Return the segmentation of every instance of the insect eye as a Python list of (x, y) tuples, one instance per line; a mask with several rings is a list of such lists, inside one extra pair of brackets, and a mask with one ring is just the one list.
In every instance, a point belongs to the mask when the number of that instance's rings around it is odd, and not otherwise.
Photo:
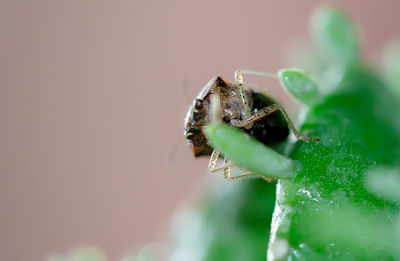
[(189, 140), (193, 138), (194, 134), (190, 132), (185, 134), (185, 138)]
[(193, 116), (193, 120), (195, 121), (199, 121), (204, 118), (204, 117), (203, 113), (199, 112), (200, 113), (194, 113)]

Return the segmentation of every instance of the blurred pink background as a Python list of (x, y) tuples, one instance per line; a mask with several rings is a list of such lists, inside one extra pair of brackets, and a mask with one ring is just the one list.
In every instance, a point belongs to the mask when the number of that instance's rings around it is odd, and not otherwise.
[[(206, 174), (207, 159), (196, 160), (184, 143), (178, 150), (173, 163), (167, 164), (167, 156), (182, 136), (184, 116), (188, 105), (183, 92), (183, 83), (187, 82), (189, 92), (193, 98), (208, 80), (217, 75), (232, 81), (234, 71), (240, 68), (253, 69), (271, 72), (290, 65), (285, 58), (293, 40), (306, 35), (309, 14), (320, 1), (186, 1), (182, 0), (162, 1), (102, 1), (68, 0), (13, 1), (0, 0), (0, 256), (0, 260), (43, 260), (49, 252), (64, 252), (73, 247), (87, 244), (100, 246), (113, 261), (132, 248), (138, 248), (146, 242), (163, 238), (167, 232), (170, 216), (181, 202), (190, 197)], [(364, 53), (377, 58), (384, 43), (400, 33), (399, 1), (348, 1), (342, 0), (334, 2), (346, 11), (364, 30)], [(252, 82), (262, 85), (272, 81), (249, 77)]]

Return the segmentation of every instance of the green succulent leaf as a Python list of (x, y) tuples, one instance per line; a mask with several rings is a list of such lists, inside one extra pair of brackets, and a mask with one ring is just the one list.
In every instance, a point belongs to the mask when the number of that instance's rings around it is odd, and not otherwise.
[(232, 162), (253, 172), (268, 177), (286, 179), (293, 176), (293, 172), (296, 166), (295, 162), (280, 154), (271, 148), (267, 147), (239, 129), (230, 126), (226, 124), (213, 123), (204, 127), (203, 130), (208, 140), (214, 148), (218, 150), (228, 157)]
[(365, 180), (367, 188), (373, 193), (380, 197), (386, 198), (393, 201), (400, 202), (400, 168), (395, 168), (382, 167), (378, 168), (372, 169), (367, 173)]
[(328, 7), (321, 8), (316, 11), (311, 18), (311, 27), (313, 35), (317, 44), (320, 48), (323, 54), (333, 62), (343, 67), (347, 67), (359, 64), (360, 60), (360, 53), (357, 32), (354, 25), (351, 22), (340, 10), (327, 6)]
[(281, 84), (287, 91), (304, 104), (311, 105), (317, 101), (320, 97), (318, 91), (318, 87), (314, 80), (306, 73), (299, 69), (283, 69), (278, 72), (278, 76)]
[(392, 90), (397, 97), (400, 98), (400, 41), (395, 41), (388, 45), (386, 48), (384, 55), (385, 76), (387, 81), (392, 89)]

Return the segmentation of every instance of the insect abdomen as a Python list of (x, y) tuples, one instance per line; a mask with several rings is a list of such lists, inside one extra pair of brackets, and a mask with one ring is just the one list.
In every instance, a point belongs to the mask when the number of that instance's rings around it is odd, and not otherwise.
[[(275, 144), (284, 140), (288, 137), (289, 133), (288, 125), (283, 115), (279, 112), (275, 112), (255, 122), (252, 128), (248, 129), (244, 129), (244, 131), (254, 137), (259, 141), (268, 146)], [(251, 111), (252, 113), (256, 110), (260, 110), (272, 104), (276, 103), (275, 101), (265, 95), (256, 92), (252, 92), (253, 100)]]

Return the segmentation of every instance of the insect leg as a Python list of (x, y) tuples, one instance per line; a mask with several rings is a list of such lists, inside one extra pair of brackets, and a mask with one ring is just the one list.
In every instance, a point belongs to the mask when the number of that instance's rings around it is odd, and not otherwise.
[(236, 127), (243, 128), (254, 123), (256, 121), (264, 117), (266, 117), (273, 113), (277, 111), (280, 111), (284, 117), (287, 122), (289, 127), (297, 138), (297, 139), (306, 141), (307, 140), (313, 140), (319, 142), (319, 138), (313, 137), (307, 137), (301, 136), (299, 132), (297, 130), (285, 111), (281, 105), (277, 104), (272, 104), (256, 112), (252, 115), (246, 119), (242, 121), (234, 120), (231, 121), (231, 124)]
[(209, 163), (208, 168), (210, 172), (216, 172), (220, 170), (224, 169), (231, 166), (231, 164), (229, 163), (227, 163), (226, 156), (224, 162), (221, 166), (216, 167), (216, 163), (217, 163), (220, 152), (214, 149), (212, 155), (211, 155)]
[(247, 172), (244, 174), (237, 176), (231, 177), (231, 166), (224, 168), (224, 178), (229, 181), (235, 181), (241, 179), (245, 179), (254, 177), (258, 177), (259, 175), (253, 173)]
[[(220, 152), (216, 150), (214, 150), (210, 158), (209, 166), (208, 167), (210, 172), (216, 172), (223, 169), (224, 171), (224, 178), (229, 181), (235, 181), (241, 179), (256, 177), (257, 177), (261, 176), (250, 172), (242, 172), (242, 174), (238, 176), (232, 177), (231, 176), (231, 169), (232, 165), (229, 160), (225, 156), (223, 164), (220, 166), (216, 167), (216, 163), (220, 154)], [(274, 182), (275, 180), (271, 178), (270, 178), (262, 177), (269, 182)]]
[(244, 118), (247, 118), (251, 116), (250, 109), (250, 105), (249, 107), (245, 89), (243, 85), (244, 83), (243, 76), (244, 74), (262, 76), (271, 77), (275, 77), (277, 76), (273, 73), (268, 73), (250, 70), (246, 70), (240, 69), (235, 72), (235, 83), (237, 87), (239, 90), (242, 102), (244, 106), (244, 110), (243, 113)]
[(276, 78), (278, 76), (274, 73), (260, 72), (261, 71), (246, 70), (240, 69), (235, 72), (235, 78), (236, 84), (241, 84), (242, 86), (244, 82), (243, 79), (243, 75), (247, 74), (248, 75), (253, 75), (260, 76), (271, 77)]
[(231, 177), (231, 164), (229, 164), (229, 161), (225, 156), (224, 163), (225, 164), (229, 165), (225, 167), (224, 170), (224, 178), (229, 181), (235, 181), (241, 179), (251, 178), (254, 177), (258, 177), (259, 175), (253, 173), (246, 171), (248, 172), (242, 172), (241, 175), (237, 176)]

